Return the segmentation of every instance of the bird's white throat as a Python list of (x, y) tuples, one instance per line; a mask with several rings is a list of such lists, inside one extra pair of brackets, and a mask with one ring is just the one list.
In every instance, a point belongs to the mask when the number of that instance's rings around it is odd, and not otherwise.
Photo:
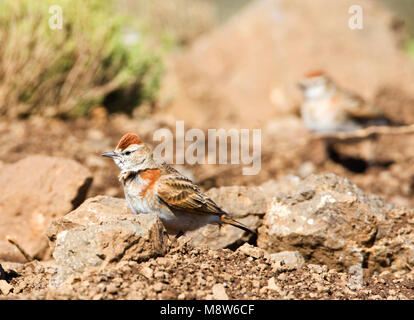
[(304, 93), (305, 97), (309, 99), (316, 99), (326, 95), (327, 91), (327, 89), (325, 85), (317, 85), (315, 86), (307, 87)]

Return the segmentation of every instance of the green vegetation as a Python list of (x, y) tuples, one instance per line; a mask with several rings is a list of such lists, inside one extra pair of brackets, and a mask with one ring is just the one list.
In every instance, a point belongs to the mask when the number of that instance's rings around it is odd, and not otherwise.
[(131, 12), (136, 16), (153, 40), (164, 48), (170, 49), (186, 45), (190, 43), (200, 35), (212, 29), (216, 22), (216, 14), (215, 7), (210, 0), (118, 0), (121, 8), (125, 11)]
[[(21, 117), (37, 114), (56, 116), (77, 116), (86, 114), (93, 105), (100, 103), (111, 93), (118, 92), (133, 93), (130, 109), (142, 103), (151, 103), (156, 97), (162, 72), (162, 61), (158, 50), (149, 48), (146, 34), (132, 25), (128, 17), (117, 13), (111, 0), (12, 0), (14, 1), (0, 1), (0, 116), (13, 117)], [(49, 9), (53, 4), (62, 7), (63, 28), (54, 30), (49, 27), (49, 21), (55, 12), (49, 14)], [(126, 41), (126, 31), (133, 36), (131, 41)]]
[(414, 39), (412, 39), (408, 41), (406, 48), (408, 53), (413, 60), (414, 58)]

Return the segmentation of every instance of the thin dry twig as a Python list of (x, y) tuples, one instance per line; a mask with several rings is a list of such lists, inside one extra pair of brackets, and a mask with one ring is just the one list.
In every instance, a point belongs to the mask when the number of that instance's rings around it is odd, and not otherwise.
[(356, 142), (371, 138), (375, 136), (382, 135), (391, 135), (410, 134), (414, 134), (414, 124), (409, 125), (396, 127), (382, 126), (374, 126), (361, 129), (350, 132), (340, 132), (321, 134), (315, 134), (310, 136), (306, 136), (301, 138), (297, 138), (293, 141), (282, 141), (276, 144), (275, 149), (279, 152), (289, 149), (289, 150), (296, 149), (315, 141), (323, 140), (331, 143), (338, 142), (342, 142), (349, 143)]
[(7, 241), (16, 247), (22, 254), (29, 263), (35, 259), (23, 249), (17, 242), (17, 241), (9, 236), (6, 236)]
[(316, 139), (335, 139), (342, 140), (363, 139), (368, 138), (374, 135), (388, 135), (409, 134), (414, 133), (414, 124), (409, 125), (396, 127), (384, 126), (374, 126), (361, 129), (350, 132), (339, 132), (331, 134), (323, 134), (315, 136)]

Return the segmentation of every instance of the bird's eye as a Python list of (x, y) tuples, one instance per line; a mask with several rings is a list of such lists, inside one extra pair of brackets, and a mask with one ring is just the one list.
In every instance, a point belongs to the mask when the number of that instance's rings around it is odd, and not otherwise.
[(130, 155), (132, 151), (127, 151), (126, 150), (125, 155)]

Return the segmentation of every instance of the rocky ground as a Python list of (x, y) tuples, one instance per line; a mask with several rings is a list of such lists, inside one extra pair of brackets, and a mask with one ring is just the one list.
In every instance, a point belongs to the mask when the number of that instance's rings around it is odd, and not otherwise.
[(211, 250), (204, 247), (194, 248), (187, 245), (172, 247), (166, 256), (153, 259), (144, 263), (126, 262), (110, 268), (106, 268), (98, 272), (87, 272), (76, 275), (69, 283), (58, 289), (50, 289), (49, 283), (57, 271), (50, 263), (33, 262), (23, 265), (7, 265), (15, 271), (8, 276), (10, 280), (10, 287), (2, 290), (11, 291), (6, 297), (10, 299), (218, 299), (222, 300), (231, 299), (414, 299), (414, 276), (412, 272), (396, 274), (386, 272), (373, 276), (365, 276), (359, 288), (358, 281), (346, 273), (341, 273), (323, 266), (307, 264), (300, 267), (280, 266), (280, 261), (275, 261), (268, 257), (251, 255), (247, 250), (232, 251), (227, 249)]
[[(131, 215), (124, 200), (105, 196), (98, 196), (87, 200), (75, 210), (50, 222), (45, 233), (49, 240), (49, 250), (53, 257), (43, 255), (42, 260), (23, 263), (3, 262), (0, 284), (1, 298), (14, 299), (410, 299), (414, 298), (413, 211), (397, 207), (374, 196), (367, 195), (347, 180), (329, 173), (329, 175), (312, 175), (305, 179), (291, 178), (291, 193), (287, 191), (287, 182), (283, 181), (285, 193), (279, 192), (269, 200), (262, 198), (278, 189), (278, 183), (273, 181), (259, 187), (226, 187), (209, 191), (210, 196), (224, 207), (232, 207), (236, 215), (245, 216), (244, 222), (252, 228), (258, 228), (259, 238), (250, 238), (232, 227), (209, 226), (175, 240), (168, 236), (162, 224), (155, 215)], [(260, 222), (246, 218), (261, 216)], [(28, 247), (22, 238), (21, 247)], [(235, 206), (234, 196), (240, 197)]]
[[(302, 1), (281, 1), (259, 0), (222, 26), (198, 39), (191, 47), (171, 57), (163, 90), (164, 101), (152, 111), (143, 108), (130, 117), (120, 114), (108, 114), (102, 106), (95, 107), (88, 118), (63, 120), (33, 117), (12, 122), (0, 119), (0, 218), (0, 299), (414, 299), (414, 130), (387, 131), (360, 138), (336, 137), (333, 151), (328, 149), (325, 138), (309, 133), (302, 125), (298, 107), (299, 97), (293, 86), (300, 76), (311, 69), (324, 69), (342, 84), (374, 102), (392, 119), (409, 124), (414, 123), (413, 65), (400, 48), (401, 35), (392, 28), (394, 19), (390, 12), (368, 0), (363, 1), (371, 15), (366, 28), (358, 34), (337, 24), (347, 12), (347, 0), (318, 0), (317, 10)], [(118, 170), (112, 162), (99, 156), (102, 152), (112, 150), (123, 133), (135, 132), (152, 146), (154, 130), (168, 128), (175, 132), (175, 120), (184, 120), (186, 128), (262, 128), (261, 172), (254, 176), (242, 176), (240, 165), (184, 165), (175, 167), (196, 182), (219, 206), (259, 233), (254, 237), (230, 226), (209, 226), (184, 236), (177, 241), (170, 239), (156, 216), (133, 216), (127, 207), (117, 178)]]

